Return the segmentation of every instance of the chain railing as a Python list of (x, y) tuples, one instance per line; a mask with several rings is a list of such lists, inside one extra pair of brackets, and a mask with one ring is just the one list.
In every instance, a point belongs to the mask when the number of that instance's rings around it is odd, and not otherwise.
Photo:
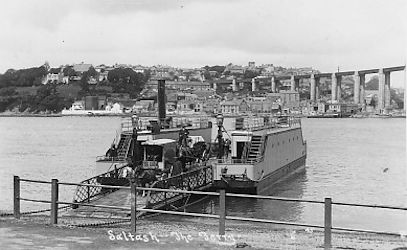
[[(200, 190), (211, 185), (213, 173), (212, 172), (212, 165), (207, 165), (192, 170), (166, 179), (155, 182), (152, 186), (152, 188), (166, 189), (181, 190)], [(173, 192), (153, 191), (148, 192), (147, 207), (151, 208), (159, 206), (163, 203), (168, 203), (170, 199), (181, 199), (186, 194), (178, 194)]]

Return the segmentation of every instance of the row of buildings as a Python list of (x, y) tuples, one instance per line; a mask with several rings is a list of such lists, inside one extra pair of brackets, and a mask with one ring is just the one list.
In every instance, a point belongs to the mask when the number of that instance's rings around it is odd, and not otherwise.
[(170, 81), (177, 81), (184, 82), (195, 81), (204, 82), (209, 80), (208, 77), (212, 80), (220, 80), (224, 79), (228, 80), (235, 79), (243, 79), (245, 73), (248, 71), (252, 72), (257, 78), (266, 78), (275, 75), (287, 75), (291, 74), (298, 75), (318, 72), (310, 67), (300, 68), (286, 68), (269, 64), (264, 64), (257, 66), (254, 62), (250, 62), (245, 66), (237, 65), (230, 63), (224, 66), (218, 66), (221, 70), (208, 70), (204, 67), (198, 68), (179, 68), (163, 65), (148, 66), (124, 64), (115, 64), (110, 66), (102, 64), (95, 66), (83, 62), (78, 64), (66, 65), (55, 68), (51, 68), (48, 63), (43, 64), (48, 69), (48, 73), (43, 80), (43, 84), (52, 83), (62, 83), (66, 84), (72, 81), (80, 80), (82, 74), (90, 69), (92, 66), (98, 74), (92, 78), (89, 83), (94, 85), (98, 82), (106, 80), (109, 72), (110, 71), (116, 68), (130, 68), (138, 73), (148, 73), (153, 80), (158, 78)]

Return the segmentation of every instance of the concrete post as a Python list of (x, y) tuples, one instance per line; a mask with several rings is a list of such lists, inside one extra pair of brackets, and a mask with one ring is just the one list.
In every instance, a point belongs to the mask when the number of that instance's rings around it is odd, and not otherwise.
[(331, 80), (331, 98), (332, 102), (336, 102), (337, 100), (337, 81), (336, 74), (334, 73), (332, 73)]
[(353, 77), (354, 77), (354, 104), (359, 104), (360, 102), (360, 77), (357, 71), (355, 71), (355, 73)]
[(310, 79), (310, 99), (312, 103), (315, 103), (316, 101), (316, 95), (315, 97), (316, 91), (316, 85), (315, 78), (314, 74), (311, 74)]
[(360, 103), (363, 105), (365, 102), (365, 75), (363, 74), (361, 75), (360, 76)]
[(379, 75), (378, 73), (379, 78), (379, 82), (378, 101), (378, 110), (381, 114), (383, 112), (384, 108), (384, 94), (385, 82), (385, 78), (384, 74), (383, 69), (379, 69)]
[(342, 92), (341, 85), (342, 81), (342, 77), (340, 76), (338, 76), (337, 79), (337, 98), (338, 102), (341, 102)]
[(271, 79), (271, 89), (274, 94), (276, 91), (276, 81), (274, 75)]
[(390, 72), (387, 72), (384, 74), (385, 78), (384, 95), (384, 107), (385, 109), (390, 107), (391, 103), (390, 86)]
[(291, 91), (295, 91), (295, 78), (293, 74), (291, 77)]
[(252, 86), (252, 91), (256, 91), (256, 87), (255, 78), (252, 78), (251, 82)]
[(234, 78), (232, 81), (232, 91), (235, 91), (233, 92), (237, 91), (236, 81)]

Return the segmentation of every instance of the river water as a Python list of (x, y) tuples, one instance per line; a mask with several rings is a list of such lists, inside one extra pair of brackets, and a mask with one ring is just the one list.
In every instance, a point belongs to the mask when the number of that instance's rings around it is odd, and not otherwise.
[[(303, 135), (307, 142), (307, 162), (305, 171), (295, 175), (273, 188), (270, 195), (323, 201), (325, 197), (330, 197), (335, 202), (342, 202), (399, 206), (407, 207), (406, 136), (406, 119), (352, 119), (302, 119)], [(12, 210), (13, 175), (17, 175), (21, 178), (49, 180), (56, 178), (62, 181), (77, 182), (95, 175), (95, 157), (104, 154), (115, 136), (120, 123), (120, 117), (0, 117), (0, 210)], [(292, 221), (323, 225), (323, 205), (247, 199), (227, 198), (227, 215), (262, 218), (286, 221)], [(396, 232), (407, 231), (407, 211), (347, 207), (343, 206), (333, 206), (333, 226)], [(46, 184), (21, 183), (21, 197), (25, 198), (50, 200), (50, 186)], [(188, 208), (190, 212), (218, 212), (218, 200), (209, 198)], [(74, 191), (73, 187), (60, 187), (60, 200), (71, 201)], [(28, 202), (22, 202), (21, 211), (48, 207), (48, 205)]]

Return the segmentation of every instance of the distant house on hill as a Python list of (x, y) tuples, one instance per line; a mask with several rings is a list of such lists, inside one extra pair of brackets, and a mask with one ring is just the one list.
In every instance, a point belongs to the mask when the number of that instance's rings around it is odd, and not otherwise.
[(73, 65), (73, 69), (77, 72), (81, 73), (82, 74), (87, 71), (88, 71), (91, 66), (92, 68), (92, 64), (86, 64), (82, 63), (80, 64), (75, 64)]
[(47, 75), (43, 78), (42, 82), (43, 84), (54, 83), (58, 84), (62, 83), (66, 84), (70, 82), (69, 81), (68, 76), (64, 76), (63, 70), (62, 66), (61, 68), (50, 68)]
[(247, 103), (244, 99), (239, 99), (241, 100), (224, 101), (220, 103), (221, 112), (225, 114), (238, 114), (243, 112), (247, 112), (249, 109), (249, 107)]

